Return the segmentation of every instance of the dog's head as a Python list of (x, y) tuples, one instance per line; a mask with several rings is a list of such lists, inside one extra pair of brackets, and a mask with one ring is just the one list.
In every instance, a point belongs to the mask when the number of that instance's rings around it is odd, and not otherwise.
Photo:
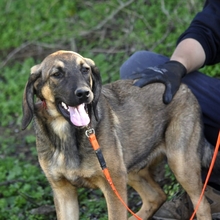
[(91, 59), (85, 58), (75, 52), (67, 51), (58, 51), (45, 58), (41, 64), (32, 67), (30, 76), (26, 85), (23, 97), (23, 110), (22, 129), (26, 128), (32, 120), (34, 112), (34, 96), (36, 96), (46, 103), (49, 113), (53, 118), (61, 115), (76, 126), (84, 126), (88, 124), (92, 113), (91, 114), (92, 108), (97, 121), (98, 119), (98, 114), (96, 109), (101, 89), (101, 78), (99, 72), (94, 63)]

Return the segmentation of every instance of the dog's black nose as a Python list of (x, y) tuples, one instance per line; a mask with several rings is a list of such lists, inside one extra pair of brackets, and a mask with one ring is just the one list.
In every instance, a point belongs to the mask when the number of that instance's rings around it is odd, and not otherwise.
[(76, 90), (75, 93), (78, 98), (85, 101), (90, 97), (90, 90), (85, 88), (80, 88)]

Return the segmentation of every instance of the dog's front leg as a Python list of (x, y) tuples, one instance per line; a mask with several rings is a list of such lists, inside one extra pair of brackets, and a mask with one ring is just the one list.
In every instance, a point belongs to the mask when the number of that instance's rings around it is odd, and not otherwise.
[(67, 180), (61, 180), (63, 181), (56, 182), (52, 182), (50, 181), (52, 189), (53, 189), (54, 197), (54, 201), (56, 210), (57, 218), (59, 220), (78, 220), (79, 218), (79, 209), (77, 192), (75, 187), (70, 184)]
[[(100, 188), (104, 195), (106, 200), (108, 211), (108, 219), (111, 220), (126, 220), (127, 218), (127, 211), (118, 198), (115, 194), (113, 190), (110, 185), (106, 179), (100, 178), (99, 185), (98, 187)], [(116, 173), (110, 172), (110, 173), (112, 177), (113, 183), (116, 189), (125, 203), (127, 203), (127, 179), (126, 174), (120, 175), (120, 171), (119, 171)]]

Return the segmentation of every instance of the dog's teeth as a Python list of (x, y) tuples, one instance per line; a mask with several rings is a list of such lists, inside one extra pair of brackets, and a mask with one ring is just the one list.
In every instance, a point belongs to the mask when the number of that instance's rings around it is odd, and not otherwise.
[(63, 101), (61, 104), (64, 109), (69, 110), (67, 106)]

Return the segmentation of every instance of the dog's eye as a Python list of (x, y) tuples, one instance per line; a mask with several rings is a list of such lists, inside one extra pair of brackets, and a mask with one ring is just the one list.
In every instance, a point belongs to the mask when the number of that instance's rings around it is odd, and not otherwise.
[(81, 69), (81, 73), (84, 74), (88, 74), (90, 69), (87, 67), (82, 67)]
[(55, 72), (51, 75), (54, 77), (58, 78), (62, 78), (63, 76), (63, 72), (58, 71), (56, 72)]

